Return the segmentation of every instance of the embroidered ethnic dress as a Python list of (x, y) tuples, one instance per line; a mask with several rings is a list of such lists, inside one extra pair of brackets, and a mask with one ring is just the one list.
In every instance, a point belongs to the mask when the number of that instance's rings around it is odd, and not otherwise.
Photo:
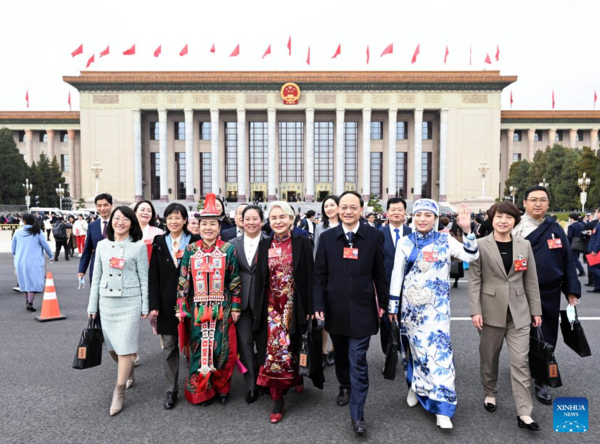
[(236, 361), (237, 349), (235, 326), (231, 318), (231, 312), (241, 312), (240, 285), (237, 259), (234, 248), (231, 244), (218, 240), (211, 248), (201, 241), (188, 245), (182, 259), (176, 312), (185, 314), (183, 327), (180, 324), (180, 342), (185, 351), (189, 364), (189, 374), (185, 387), (185, 395), (189, 402), (196, 404), (209, 400), (217, 394), (229, 394), (232, 375)]
[(298, 373), (297, 356), (292, 354), (290, 350), (290, 327), (292, 323), (294, 287), (292, 249), (291, 236), (287, 235), (280, 239), (275, 236), (272, 242), (268, 260), (270, 280), (267, 290), (267, 350), (264, 364), (260, 367), (257, 381), (258, 385), (285, 390), (298, 384)]
[(476, 260), (479, 254), (476, 239), (470, 240), (464, 235), (462, 244), (447, 234), (431, 231), (426, 234), (416, 232), (402, 238), (397, 245), (394, 267), (391, 280), (390, 291), (389, 313), (398, 314), (401, 296), (401, 313), (399, 317), (403, 364), (408, 385), (414, 390), (422, 406), (431, 413), (452, 417), (455, 411), (457, 399), (455, 389), (455, 372), (450, 334), (450, 290), (449, 277), (452, 257), (468, 262)]

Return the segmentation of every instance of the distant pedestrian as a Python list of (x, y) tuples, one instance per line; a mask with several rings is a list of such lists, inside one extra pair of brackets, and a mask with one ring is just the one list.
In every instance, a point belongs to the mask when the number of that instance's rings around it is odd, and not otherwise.
[(69, 261), (68, 235), (67, 230), (68, 228), (72, 228), (72, 226), (64, 221), (64, 219), (61, 215), (61, 217), (57, 218), (57, 222), (53, 224), (52, 231), (56, 245), (55, 258), (58, 262), (61, 248), (64, 248), (65, 254), (65, 260)]
[(84, 219), (83, 215), (80, 214), (74, 224), (73, 229), (75, 237), (78, 250), (79, 256), (81, 256), (84, 247), (88, 229), (88, 222)]

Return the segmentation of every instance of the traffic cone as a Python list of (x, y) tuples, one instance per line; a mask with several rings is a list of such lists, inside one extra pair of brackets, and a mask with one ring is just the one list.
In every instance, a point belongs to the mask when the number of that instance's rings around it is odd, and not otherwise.
[(49, 321), (66, 319), (66, 316), (61, 315), (57, 297), (52, 274), (53, 273), (49, 272), (47, 274), (41, 312), (40, 316), (36, 316), (35, 319), (41, 322)]

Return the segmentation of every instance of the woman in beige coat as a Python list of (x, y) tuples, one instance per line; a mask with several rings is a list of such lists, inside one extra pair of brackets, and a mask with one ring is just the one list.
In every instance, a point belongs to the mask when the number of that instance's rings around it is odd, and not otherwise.
[(517, 411), (518, 427), (538, 432), (541, 428), (532, 420), (531, 378), (528, 363), (530, 326), (538, 327), (542, 324), (540, 296), (534, 256), (530, 243), (526, 240), (510, 236), (515, 225), (519, 223), (522, 214), (512, 202), (501, 202), (493, 206), (490, 210), (494, 232), (479, 241), (479, 259), (470, 263), (469, 278), (470, 304), (473, 325), (479, 330), (480, 346), (481, 378), (485, 394), (484, 407), (489, 412), (496, 412), (496, 401), (499, 357), (505, 338), (509, 349), (513, 395)]

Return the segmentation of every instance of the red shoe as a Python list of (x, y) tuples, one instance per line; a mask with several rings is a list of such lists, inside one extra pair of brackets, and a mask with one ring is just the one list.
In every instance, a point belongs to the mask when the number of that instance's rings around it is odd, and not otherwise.
[(303, 393), (304, 389), (304, 385), (302, 384), (298, 385), (295, 386), (295, 391), (300, 394)]
[(273, 424), (275, 424), (281, 421), (283, 417), (284, 413), (284, 405), (282, 405), (282, 409), (280, 413), (271, 413), (270, 416), (270, 422)]

